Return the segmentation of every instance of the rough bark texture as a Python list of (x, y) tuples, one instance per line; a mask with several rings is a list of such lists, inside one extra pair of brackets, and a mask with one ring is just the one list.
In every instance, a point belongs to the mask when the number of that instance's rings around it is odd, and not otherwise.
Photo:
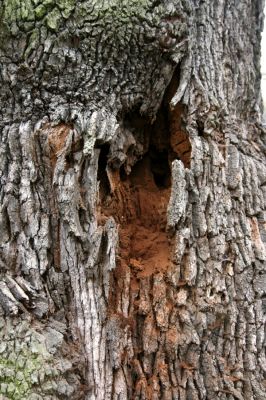
[(266, 308), (266, 278), (265, 261), (266, 223), (265, 200), (266, 196), (265, 133), (260, 124), (261, 97), (259, 64), (263, 1), (257, 0), (112, 0), (90, 1), (56, 0), (34, 1), (2, 0), (0, 15), (1, 107), (0, 186), (0, 337), (0, 399), (177, 400), (221, 399), (264, 400), (266, 396), (265, 322)]

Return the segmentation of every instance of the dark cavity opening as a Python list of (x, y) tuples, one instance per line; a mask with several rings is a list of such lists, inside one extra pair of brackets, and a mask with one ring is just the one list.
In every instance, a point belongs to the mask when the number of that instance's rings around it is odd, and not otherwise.
[(99, 189), (99, 193), (100, 201), (102, 202), (110, 192), (110, 185), (107, 173), (108, 153), (109, 155), (110, 146), (105, 144), (106, 145), (99, 146), (100, 152), (98, 160), (97, 180), (100, 184)]
[(171, 170), (169, 164), (169, 157), (167, 149), (160, 151), (159, 151), (154, 147), (152, 146), (149, 151), (150, 155), (150, 165), (151, 171), (153, 175), (154, 181), (156, 185), (159, 189), (162, 188), (166, 188), (170, 187), (171, 183)]
[[(124, 115), (120, 115), (120, 124), (124, 134), (124, 139), (118, 138), (118, 145), (122, 144), (122, 147), (116, 148), (116, 146), (102, 145), (98, 147), (100, 150), (97, 180), (100, 182), (99, 199), (103, 208), (105, 200), (108, 199), (108, 208), (116, 189), (122, 185), (128, 185), (132, 188), (145, 187), (151, 190), (157, 189), (161, 192), (171, 187), (171, 165), (174, 160), (179, 159), (183, 162), (185, 167), (190, 168), (191, 146), (189, 138), (184, 126), (185, 108), (179, 103), (173, 111), (169, 107), (169, 103), (176, 89), (178, 82), (178, 74), (175, 74), (167, 90), (163, 101), (160, 108), (157, 113), (156, 120), (152, 123), (148, 117), (141, 115), (140, 111), (141, 105), (136, 106), (134, 109)], [(119, 213), (116, 213), (116, 219), (119, 220)], [(122, 195), (121, 200), (126, 196)], [(130, 196), (135, 195), (130, 192)], [(112, 210), (115, 205), (113, 200), (113, 205)], [(125, 213), (123, 209), (123, 218)], [(128, 141), (128, 148), (126, 145)]]
[[(163, 189), (170, 188), (171, 184), (171, 163), (176, 157), (171, 147), (170, 138), (170, 132), (168, 111), (167, 106), (163, 104), (158, 112), (156, 120), (152, 125), (149, 120), (149, 119), (141, 115), (137, 109), (124, 116), (123, 126), (135, 135), (134, 136), (136, 141), (135, 147), (130, 147), (127, 153), (127, 158), (136, 160), (132, 168), (130, 173), (127, 173), (127, 160), (125, 163), (120, 169), (120, 177), (122, 181), (129, 179), (140, 184), (140, 180), (144, 181), (148, 174), (158, 189)], [(140, 154), (139, 148), (142, 148), (142, 154)]]

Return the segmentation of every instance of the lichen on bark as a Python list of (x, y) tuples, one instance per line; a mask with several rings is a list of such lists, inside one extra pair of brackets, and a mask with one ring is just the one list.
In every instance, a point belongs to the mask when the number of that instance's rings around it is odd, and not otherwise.
[[(64, 341), (63, 335), (63, 331), (59, 332), (57, 328), (64, 328), (59, 322), (57, 326), (47, 328), (45, 333), (41, 324), (36, 323), (35, 327), (31, 326), (31, 319), (25, 316), (16, 320), (16, 324), (8, 318), (4, 319), (0, 318), (1, 330), (0, 361), (0, 396), (4, 399), (11, 399), (15, 400), (28, 399), (57, 398), (61, 398), (61, 396), (68, 398), (80, 389), (79, 384), (72, 372), (73, 366), (73, 359), (63, 359), (59, 357), (58, 349), (61, 348)], [(66, 380), (70, 379), (70, 385)]]

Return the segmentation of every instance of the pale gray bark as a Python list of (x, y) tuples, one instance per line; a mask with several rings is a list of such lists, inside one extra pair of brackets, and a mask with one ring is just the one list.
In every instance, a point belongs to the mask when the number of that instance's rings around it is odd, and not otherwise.
[(85, 1), (23, 2), (2, 0), (0, 20), (1, 103), (0, 190), (0, 327), (0, 399), (85, 399), (89, 400), (190, 399), (264, 400), (266, 396), (266, 376), (265, 342), (266, 288), (265, 253), (266, 231), (265, 198), (266, 194), (265, 133), (260, 125), (261, 107), (259, 62), (263, 3), (259, 0), (185, 0)]

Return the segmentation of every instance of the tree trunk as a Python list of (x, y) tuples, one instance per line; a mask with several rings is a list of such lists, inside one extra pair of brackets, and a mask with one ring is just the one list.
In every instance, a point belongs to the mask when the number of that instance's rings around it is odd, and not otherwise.
[(142, 0), (34, 1), (2, 0), (0, 34), (1, 79), (0, 222), (0, 395), (0, 399), (175, 400), (223, 399), (266, 400), (265, 320), (266, 310), (266, 279), (265, 260), (266, 224), (265, 201), (266, 192), (265, 133), (261, 125), (260, 64), (260, 38), (263, 21), (263, 0)]

